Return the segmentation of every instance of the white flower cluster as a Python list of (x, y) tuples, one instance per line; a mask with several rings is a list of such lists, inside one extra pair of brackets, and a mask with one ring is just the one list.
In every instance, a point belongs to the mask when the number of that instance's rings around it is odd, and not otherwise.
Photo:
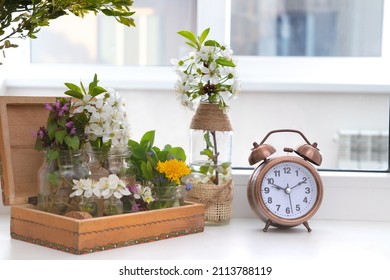
[(178, 98), (182, 105), (194, 110), (194, 106), (200, 102), (217, 103), (223, 108), (227, 106), (223, 98), (234, 98), (240, 93), (241, 86), (232, 57), (232, 50), (224, 46), (202, 46), (199, 50), (192, 52), (186, 57), (180, 60), (172, 59), (171, 62), (175, 67), (175, 71), (178, 76), (178, 80), (175, 84), (175, 91), (179, 94)]
[(107, 199), (113, 195), (117, 198), (121, 198), (123, 196), (127, 196), (131, 194), (124, 181), (120, 179), (117, 175), (112, 174), (107, 177), (101, 177), (98, 182), (94, 181), (89, 178), (87, 179), (73, 180), (74, 185), (72, 189), (74, 192), (70, 194), (70, 197), (78, 196), (88, 198), (92, 197), (93, 194), (98, 198), (102, 198)]
[(83, 97), (82, 103), (77, 104), (76, 114), (85, 110), (90, 114), (90, 119), (85, 131), (88, 135), (88, 139), (93, 142), (100, 138), (103, 144), (108, 144), (113, 147), (126, 146), (129, 138), (129, 133), (130, 129), (125, 109), (126, 105), (124, 100), (120, 98), (118, 93), (111, 89), (104, 93), (102, 98), (94, 98), (87, 94)]

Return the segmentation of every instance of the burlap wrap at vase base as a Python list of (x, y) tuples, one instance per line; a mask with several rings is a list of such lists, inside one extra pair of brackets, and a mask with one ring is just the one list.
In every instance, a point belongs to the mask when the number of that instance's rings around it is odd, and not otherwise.
[(233, 181), (231, 180), (224, 185), (206, 184), (193, 184), (192, 188), (187, 194), (187, 200), (198, 203), (201, 203), (205, 205), (205, 225), (220, 225), (227, 224), (230, 222), (232, 215), (232, 205), (233, 197), (232, 193), (233, 185)]

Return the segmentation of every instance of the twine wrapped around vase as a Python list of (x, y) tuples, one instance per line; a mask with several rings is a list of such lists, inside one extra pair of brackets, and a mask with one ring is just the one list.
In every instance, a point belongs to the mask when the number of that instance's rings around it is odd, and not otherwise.
[(192, 188), (187, 195), (187, 200), (198, 203), (201, 203), (205, 205), (205, 220), (206, 224), (224, 224), (229, 223), (232, 215), (232, 205), (233, 197), (232, 190), (234, 181), (230, 180), (226, 183), (221, 185), (207, 184), (194, 184)]
[(200, 103), (198, 107), (194, 116), (192, 119), (190, 127), (191, 129), (195, 129), (213, 131), (233, 131), (228, 117), (221, 108), (220, 109), (218, 104)]

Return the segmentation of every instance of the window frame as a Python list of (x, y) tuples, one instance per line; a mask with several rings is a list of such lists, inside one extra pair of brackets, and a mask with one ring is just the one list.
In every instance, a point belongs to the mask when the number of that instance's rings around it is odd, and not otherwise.
[[(285, 57), (255, 57), (245, 56), (237, 57), (243, 87), (243, 91), (260, 92), (288, 92), (292, 94), (296, 92), (337, 92), (341, 94), (352, 94), (369, 92), (383, 94), (390, 94), (390, 80), (386, 77), (390, 62), (390, 6), (389, 1), (384, 1), (384, 22), (382, 47), (384, 51), (382, 57), (376, 58), (341, 58)], [(0, 77), (5, 77), (4, 82), (0, 81), (3, 87), (24, 88), (58, 88), (62, 86), (64, 80), (88, 80), (90, 71), (98, 72), (104, 83), (109, 84), (116, 89), (159, 90), (172, 90), (176, 77), (170, 66), (158, 66), (154, 67), (87, 65), (61, 65), (29, 64), (29, 41), (25, 40), (20, 47), (20, 62), (13, 65), (7, 65), (5, 69), (0, 67)], [(198, 12), (197, 25), (198, 32), (212, 25), (210, 37), (229, 43), (230, 39), (230, 0), (198, 0), (197, 5)], [(364, 171), (353, 170), (353, 172), (390, 172), (390, 170)], [(344, 170), (329, 170), (333, 171), (346, 171)]]

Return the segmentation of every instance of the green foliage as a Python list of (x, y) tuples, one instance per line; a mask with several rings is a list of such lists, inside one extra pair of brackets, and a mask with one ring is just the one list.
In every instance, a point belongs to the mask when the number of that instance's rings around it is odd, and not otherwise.
[(88, 88), (88, 92), (85, 88), (85, 87), (82, 82), (80, 82), (80, 86), (75, 85), (77, 84), (69, 83), (64, 83), (65, 85), (69, 90), (66, 91), (65, 94), (78, 99), (82, 101), (87, 94), (91, 97), (95, 97), (103, 93), (107, 92), (107, 90), (103, 88), (98, 85), (99, 81), (97, 77), (97, 74), (95, 74), (93, 80), (89, 85)]
[(130, 10), (134, 0), (63, 0), (49, 1), (27, 0), (0, 0), (0, 50), (4, 50), (8, 48), (15, 48), (19, 46), (10, 42), (14, 37), (23, 38), (29, 38), (33, 39), (37, 38), (37, 33), (45, 26), (49, 26), (51, 21), (62, 16), (72, 14), (82, 18), (87, 14), (91, 12), (95, 14), (100, 12), (107, 16), (115, 18), (117, 22), (129, 27), (136, 25), (132, 17), (135, 12)]
[[(205, 41), (209, 33), (210, 29), (209, 27), (202, 32), (200, 36), (196, 37), (196, 36), (193, 32), (186, 30), (179, 31), (178, 34), (187, 39), (185, 43), (192, 47), (196, 49), (196, 51), (200, 51), (203, 45), (205, 46), (209, 46), (218, 48), (225, 51), (225, 47), (218, 43), (217, 41), (213, 40), (209, 40)], [(230, 67), (235, 67), (236, 65), (230, 60), (226, 59), (223, 57), (218, 57), (215, 61), (218, 65)]]
[(206, 40), (211, 28), (207, 28), (197, 37), (193, 32), (186, 30), (179, 31), (178, 34), (186, 39), (185, 43), (196, 50), (185, 57), (178, 60), (172, 60), (179, 78), (175, 84), (175, 90), (180, 96), (179, 100), (181, 104), (193, 110), (196, 105), (202, 102), (214, 104), (218, 104), (221, 109), (227, 108), (228, 106), (224, 99), (238, 96), (241, 87), (235, 69), (237, 65), (233, 62), (232, 51), (226, 46), (214, 40)]
[(159, 161), (163, 162), (169, 159), (175, 158), (182, 161), (186, 161), (186, 155), (184, 150), (180, 147), (173, 147), (169, 144), (165, 145), (163, 149), (154, 146), (155, 135), (155, 131), (152, 130), (145, 133), (141, 138), (140, 143), (133, 140), (129, 140), (128, 144), (132, 149), (132, 155), (131, 159), (135, 167), (136, 175), (136, 179), (143, 184), (148, 181), (154, 183), (160, 179), (159, 177), (160, 173), (156, 169), (157, 164)]

